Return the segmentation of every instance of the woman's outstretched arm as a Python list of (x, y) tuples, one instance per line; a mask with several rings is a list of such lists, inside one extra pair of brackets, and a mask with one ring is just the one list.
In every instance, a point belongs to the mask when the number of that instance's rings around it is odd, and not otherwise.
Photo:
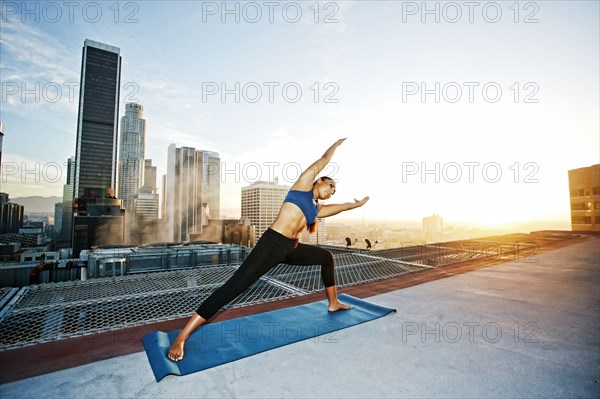
[(338, 146), (341, 145), (345, 138), (338, 140), (326, 150), (324, 154), (318, 160), (314, 162), (305, 170), (302, 173), (296, 182), (292, 187), (292, 189), (299, 190), (307, 190), (311, 188), (314, 182), (319, 174), (331, 160)]
[(355, 199), (355, 202), (344, 203), (340, 204), (329, 204), (320, 206), (317, 217), (322, 218), (332, 216), (344, 211), (357, 208), (362, 206), (369, 200), (368, 196), (360, 200)]

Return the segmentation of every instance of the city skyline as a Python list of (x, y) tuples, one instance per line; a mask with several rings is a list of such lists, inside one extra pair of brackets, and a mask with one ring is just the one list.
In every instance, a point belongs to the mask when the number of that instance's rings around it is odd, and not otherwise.
[[(118, 16), (105, 4), (101, 20), (90, 22), (91, 15), (73, 14), (73, 23), (64, 16), (53, 23), (40, 2), (40, 18), (2, 6), (2, 120), (4, 128), (2, 189), (13, 198), (28, 195), (60, 195), (66, 179), (65, 160), (74, 154), (78, 74), (81, 43), (87, 38), (119, 47), (123, 56), (120, 118), (127, 102), (143, 103), (148, 124), (146, 158), (154, 159), (158, 177), (166, 173), (167, 145), (174, 143), (221, 154), (221, 213), (231, 218), (230, 211), (240, 208), (241, 187), (276, 177), (290, 186), (299, 170), (314, 161), (336, 138), (348, 136), (327, 172), (339, 181), (335, 202), (371, 195), (370, 204), (349, 218), (373, 220), (419, 220), (425, 215), (440, 214), (447, 222), (460, 221), (488, 225), (534, 220), (569, 223), (568, 170), (598, 164), (598, 3), (519, 2), (517, 7), (501, 3), (501, 18), (464, 9), (461, 20), (453, 22), (455, 9), (431, 1), (439, 16), (419, 10), (420, 3), (356, 2), (301, 4), (303, 18), (293, 23), (292, 3), (282, 3), (270, 22), (264, 9), (261, 20), (253, 23), (248, 3), (238, 3), (239, 19), (218, 9), (221, 3), (205, 2), (178, 3), (179, 8), (164, 2), (132, 3), (130, 9), (121, 3)], [(63, 168), (59, 180), (50, 166), (39, 182), (33, 180), (53, 163)], [(60, 98), (54, 102), (56, 86), (62, 89)], [(294, 103), (298, 87), (303, 95)], [(286, 4), (288, 14), (280, 13)]]

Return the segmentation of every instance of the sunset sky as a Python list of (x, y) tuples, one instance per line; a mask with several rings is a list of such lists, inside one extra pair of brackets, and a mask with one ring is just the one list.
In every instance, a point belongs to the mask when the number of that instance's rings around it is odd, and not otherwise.
[(125, 2), (2, 2), (0, 34), (1, 120), (4, 125), (2, 190), (13, 198), (32, 195), (61, 196), (66, 177), (66, 160), (75, 153), (79, 77), (84, 39), (90, 39), (121, 48), (122, 63), (120, 115), (124, 113), (126, 101), (143, 104), (147, 126), (146, 155), (158, 168), (159, 177), (166, 172), (167, 147), (172, 143), (220, 153), (222, 164), (221, 215), (239, 217), (240, 187), (278, 176), (281, 184), (292, 184), (299, 167), (306, 167), (339, 138), (347, 137), (326, 173), (338, 180), (338, 189), (331, 202), (343, 202), (369, 195), (372, 201), (351, 216), (374, 220), (419, 220), (436, 212), (447, 222), (461, 222), (487, 226), (530, 221), (554, 221), (557, 228), (569, 228), (568, 170), (600, 163), (599, 3), (595, 1), (479, 2), (427, 2), (394, 1), (270, 2), (131, 1)]

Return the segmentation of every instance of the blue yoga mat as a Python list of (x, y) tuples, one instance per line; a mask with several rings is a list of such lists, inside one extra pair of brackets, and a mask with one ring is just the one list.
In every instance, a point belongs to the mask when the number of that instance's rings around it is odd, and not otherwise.
[(319, 336), (382, 317), (396, 310), (374, 304), (346, 294), (339, 294), (340, 301), (352, 305), (352, 309), (334, 312), (327, 312), (327, 300), (219, 322), (206, 324), (195, 331), (185, 344), (183, 361), (174, 362), (167, 358), (167, 352), (180, 330), (168, 333), (157, 331), (145, 335), (142, 339), (144, 347), (157, 382), (169, 375), (185, 375), (203, 370), (296, 342)]

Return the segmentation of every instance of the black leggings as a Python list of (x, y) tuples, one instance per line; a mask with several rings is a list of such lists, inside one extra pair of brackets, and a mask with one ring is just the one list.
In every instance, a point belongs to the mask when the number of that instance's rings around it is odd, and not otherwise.
[(269, 228), (261, 237), (255, 247), (233, 275), (219, 288), (212, 293), (197, 309), (196, 313), (208, 321), (217, 311), (230, 302), (247, 289), (263, 275), (280, 263), (284, 263), (292, 265), (321, 265), (321, 276), (325, 287), (335, 286), (334, 260), (331, 252), (319, 247), (298, 243), (296, 239), (291, 239)]

